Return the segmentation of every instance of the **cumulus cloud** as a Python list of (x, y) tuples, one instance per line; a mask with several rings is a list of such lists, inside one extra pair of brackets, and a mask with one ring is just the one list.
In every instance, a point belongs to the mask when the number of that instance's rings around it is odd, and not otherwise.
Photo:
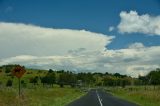
[(1, 49), (0, 58), (0, 65), (7, 64), (22, 64), (29, 67), (37, 67), (45, 69), (51, 68), (60, 69), (80, 70), (84, 69), (85, 63), (90, 65), (89, 61), (93, 59), (85, 57), (88, 55), (88, 57), (89, 57), (90, 53), (95, 54), (106, 49), (105, 47), (111, 42), (114, 37), (115, 36), (110, 36), (98, 33), (83, 30), (61, 29), (47, 28), (31, 25), (12, 23), (10, 23), (0, 22), (0, 51)]
[[(107, 57), (100, 60), (98, 60), (104, 62), (104, 64), (108, 64), (106, 65), (106, 69), (111, 70), (117, 71), (118, 72), (125, 73), (129, 75), (133, 75), (138, 76), (138, 74), (144, 75), (148, 73), (150, 71), (156, 68), (160, 67), (160, 53), (159, 55), (160, 50), (160, 46), (145, 47), (141, 48), (138, 47), (138, 48), (134, 46), (135, 47), (130, 48), (115, 50), (108, 50), (108, 52), (105, 52), (105, 57)], [(131, 46), (136, 45), (138, 44), (136, 42), (135, 44), (131, 44)], [(109, 64), (109, 66), (107, 65)]]
[(111, 36), (108, 36), (103, 34), (82, 30), (60, 29), (49, 28), (45, 28), (37, 26), (31, 25), (22, 24), (8, 23), (1, 22), (0, 25), (0, 48), (1, 50), (0, 57), (8, 57), (20, 55), (34, 55), (38, 56), (55, 55), (63, 55), (67, 53), (72, 50), (82, 49), (82, 48), (88, 51), (97, 50), (101, 50), (105, 49), (105, 46), (109, 44), (112, 40), (115, 37)]
[(135, 49), (138, 48), (136, 49), (140, 49), (144, 48), (144, 45), (142, 43), (138, 42), (134, 43), (130, 45), (129, 44), (129, 48), (130, 48), (133, 49), (131, 48)]
[[(26, 66), (27, 67), (44, 69), (48, 69), (51, 68), (57, 70), (61, 70), (61, 69), (74, 71), (79, 72), (108, 72), (113, 73), (118, 72), (122, 74), (126, 74), (132, 76), (144, 75), (148, 73), (150, 71), (156, 68), (160, 67), (160, 53), (159, 55), (160, 50), (160, 46), (154, 46), (150, 47), (143, 47), (142, 49), (132, 48), (121, 49), (117, 50), (97, 51), (84, 51), (80, 53), (76, 52), (67, 54), (68, 55), (55, 56), (57, 55), (51, 56), (35, 56), (23, 55), (9, 58), (1, 59), (0, 65), (1, 64), (10, 64), (8, 63), (17, 64), (21, 64)], [(136, 44), (131, 44), (134, 45)]]
[(115, 50), (107, 49), (106, 46), (111, 42), (114, 37), (88, 31), (82, 30), (61, 29), (45, 28), (31, 25), (8, 23), (0, 23), (0, 52), (0, 65), (7, 64), (20, 64), (30, 68), (47, 69), (51, 68), (57, 70), (61, 69), (74, 71), (81, 72), (112, 72), (110, 73), (118, 72), (122, 74), (127, 74), (133, 76), (138, 76), (139, 74), (143, 75), (147, 73), (151, 70), (156, 68), (160, 66), (160, 46), (145, 47), (142, 43), (138, 42), (129, 45), (128, 48)]
[(118, 24), (118, 29), (120, 33), (140, 33), (152, 35), (160, 35), (160, 16), (152, 16), (148, 14), (139, 15), (136, 11), (129, 11), (131, 12), (122, 11), (120, 14), (120, 16), (121, 20), (119, 26)]

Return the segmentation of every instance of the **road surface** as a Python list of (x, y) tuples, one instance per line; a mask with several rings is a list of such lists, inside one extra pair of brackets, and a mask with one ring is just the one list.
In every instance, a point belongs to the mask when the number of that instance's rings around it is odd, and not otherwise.
[(98, 90), (96, 89), (92, 89), (94, 90), (90, 90), (86, 95), (75, 101), (69, 104), (68, 106), (139, 106), (135, 104), (127, 101), (125, 100), (120, 99), (111, 95), (111, 94), (105, 92), (105, 91), (98, 89)]

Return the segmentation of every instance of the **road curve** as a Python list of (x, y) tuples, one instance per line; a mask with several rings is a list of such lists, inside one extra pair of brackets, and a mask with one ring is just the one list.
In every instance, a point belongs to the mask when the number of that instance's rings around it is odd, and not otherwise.
[(111, 95), (111, 94), (105, 92), (105, 91), (98, 89), (98, 90), (96, 89), (92, 89), (94, 90), (90, 90), (86, 95), (75, 101), (74, 101), (68, 105), (66, 106), (139, 106), (135, 104), (127, 101), (125, 100), (120, 99)]

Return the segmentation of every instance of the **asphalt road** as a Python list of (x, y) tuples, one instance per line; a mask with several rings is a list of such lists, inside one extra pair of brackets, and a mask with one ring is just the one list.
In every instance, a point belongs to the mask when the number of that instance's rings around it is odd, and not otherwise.
[(69, 104), (68, 106), (139, 106), (135, 104), (127, 101), (125, 100), (120, 99), (111, 95), (112, 94), (107, 93), (102, 90), (98, 89), (99, 90), (95, 89), (94, 90), (90, 90), (86, 95), (75, 101)]

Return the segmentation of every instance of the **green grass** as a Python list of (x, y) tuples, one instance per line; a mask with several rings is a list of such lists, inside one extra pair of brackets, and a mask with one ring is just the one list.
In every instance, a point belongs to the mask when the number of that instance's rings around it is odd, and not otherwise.
[(112, 94), (121, 98), (135, 103), (141, 106), (160, 106), (160, 90), (158, 87), (154, 90), (155, 89), (150, 89), (154, 87), (146, 87), (149, 89), (145, 90), (144, 87), (133, 87), (132, 91), (131, 88), (127, 87), (129, 88), (107, 88), (107, 90), (109, 90)]
[(69, 103), (76, 99), (77, 99), (83, 95), (84, 93), (77, 89), (69, 88), (71, 87), (59, 88), (60, 87), (47, 88), (37, 87), (39, 88), (30, 89), (26, 88), (22, 90), (22, 94), (20, 98), (19, 98), (18, 94), (18, 90), (13, 88), (4, 89), (0, 89), (0, 106), (64, 106)]
[[(27, 70), (27, 72), (32, 72), (32, 74), (29, 74), (25, 73), (21, 80), (24, 80), (27, 85), (26, 87), (22, 87), (22, 94), (20, 98), (19, 99), (18, 90), (18, 80), (16, 77), (12, 78), (11, 76), (7, 76), (7, 74), (3, 72), (0, 73), (0, 80), (2, 83), (2, 85), (0, 85), (0, 106), (64, 106), (66, 105), (85, 94), (84, 92), (77, 88), (72, 88), (69, 86), (64, 86), (64, 88), (61, 88), (57, 85), (52, 86), (54, 87), (43, 87), (41, 83), (39, 81), (39, 85), (34, 86), (33, 84), (29, 83), (29, 79), (32, 77), (37, 76), (44, 76), (46, 73), (46, 71), (42, 71), (41, 73), (38, 73), (38, 70)], [(11, 88), (7, 88), (5, 85), (8, 79), (12, 79), (13, 81), (13, 85)]]

